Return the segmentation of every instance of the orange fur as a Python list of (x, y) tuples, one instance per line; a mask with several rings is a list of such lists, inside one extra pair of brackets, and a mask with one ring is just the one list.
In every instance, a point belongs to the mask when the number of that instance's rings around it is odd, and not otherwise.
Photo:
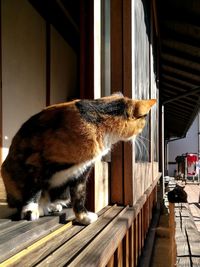
[[(107, 153), (113, 144), (119, 141), (126, 141), (130, 140), (141, 132), (145, 124), (145, 120), (144, 116), (148, 113), (151, 107), (155, 104), (156, 100), (132, 100), (119, 94), (114, 95), (91, 101), (83, 100), (76, 100), (69, 102), (50, 106), (45, 109), (31, 118), (22, 126), (13, 139), (8, 155), (2, 166), (1, 172), (8, 196), (23, 202), (27, 196), (26, 191), (29, 185), (29, 179), (31, 179), (31, 185), (35, 183), (39, 186), (44, 186), (40, 179), (44, 179), (51, 189), (54, 186), (60, 186), (67, 182), (70, 177), (83, 174), (85, 170), (92, 165), (97, 158), (100, 158)], [(52, 173), (49, 177), (49, 168)], [(47, 174), (47, 178), (42, 176)], [(66, 179), (63, 175), (68, 175)], [(61, 169), (67, 167), (68, 165), (68, 169)], [(41, 187), (41, 190), (47, 190)], [(51, 176), (53, 181), (51, 184)]]

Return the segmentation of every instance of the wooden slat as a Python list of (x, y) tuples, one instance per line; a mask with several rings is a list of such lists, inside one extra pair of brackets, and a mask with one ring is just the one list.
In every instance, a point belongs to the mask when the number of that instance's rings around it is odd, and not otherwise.
[[(73, 238), (69, 240), (69, 241), (58, 249), (48, 257), (42, 261), (41, 262), (38, 266), (42, 266), (42, 267), (48, 264), (51, 266), (59, 266), (68, 265), (68, 262), (78, 255), (79, 255), (84, 248), (84, 252), (85, 250), (85, 246), (86, 246), (93, 243), (91, 241), (111, 222), (112, 222), (113, 218), (119, 214), (123, 209), (122, 207), (117, 207), (115, 206), (103, 214), (104, 215), (97, 220), (97, 221), (92, 224), (89, 225)], [(95, 248), (94, 246), (93, 249)]]
[(83, 227), (84, 226), (80, 226), (72, 227), (72, 222), (70, 222), (63, 226), (62, 226), (56, 230), (41, 239), (37, 241), (33, 244), (2, 263), (2, 267), (10, 267), (14, 266), (17, 267), (26, 266), (26, 267), (35, 265), (37, 263), (58, 247), (80, 231)]
[(123, 265), (123, 255), (124, 257), (123, 252), (122, 242), (120, 242), (117, 249), (117, 265), (118, 267), (122, 267)]
[(19, 221), (11, 221), (6, 224), (0, 225), (0, 238), (7, 233), (16, 229), (20, 229), (18, 228), (23, 227), (29, 223), (30, 222), (24, 221), (26, 220), (23, 220)]
[(112, 255), (107, 265), (107, 267), (114, 267), (114, 255)]
[(129, 235), (129, 262), (132, 263), (133, 267), (135, 267), (134, 262), (134, 223), (132, 223), (130, 228), (129, 229), (128, 233)]
[[(200, 234), (197, 229), (190, 211), (189, 206), (187, 203), (181, 203), (179, 204), (174, 204), (175, 208), (174, 207), (175, 223), (175, 239), (177, 250), (177, 267), (188, 266), (200, 266)], [(172, 206), (171, 208), (170, 206), (171, 212), (173, 212)]]
[(128, 228), (130, 227), (134, 217), (134, 212), (133, 208), (129, 208), (127, 207), (95, 238), (70, 264), (68, 264), (69, 267), (76, 266), (105, 266), (113, 254), (118, 245), (126, 234)]
[(123, 256), (124, 254), (123, 261), (123, 266), (127, 267), (129, 266), (129, 262), (131, 262), (130, 259), (130, 237), (129, 232), (128, 230), (123, 240)]
[[(18, 267), (24, 266), (29, 267), (27, 266), (32, 266), (36, 264), (58, 248), (59, 247), (74, 236), (84, 228), (86, 227), (79, 225), (72, 226), (72, 222), (71, 221), (69, 222), (63, 226), (61, 226), (56, 230), (39, 240), (32, 245), (21, 251), (6, 261), (2, 262), (4, 267), (9, 266), (9, 267), (14, 266), (20, 266)], [(111, 208), (111, 206), (107, 206), (101, 210), (98, 214), (100, 216)], [(64, 213), (70, 213), (65, 211), (64, 211)]]
[(157, 227), (160, 216), (160, 209), (158, 208), (152, 219), (148, 233), (145, 240), (144, 246), (138, 267), (146, 267), (150, 266), (151, 259), (152, 257), (152, 253), (154, 246), (154, 242), (156, 234), (156, 227)]
[(138, 248), (138, 217), (136, 217), (134, 223), (134, 266), (137, 266), (138, 256), (139, 249)]
[(0, 227), (5, 224), (6, 224), (12, 220), (8, 219), (0, 219)]
[[(7, 225), (7, 230), (10, 226), (12, 231), (5, 230), (6, 235), (2, 234), (6, 241), (11, 237), (17, 245), (14, 253), (11, 248), (11, 255), (18, 253), (9, 259), (3, 262), (3, 266), (32, 266), (36, 264), (39, 266), (60, 266), (64, 265), (73, 266), (80, 266), (79, 264), (84, 264), (89, 261), (89, 264), (95, 262), (95, 264), (107, 264), (111, 266), (117, 264), (127, 266), (131, 258), (134, 266), (136, 266), (144, 239), (144, 234), (142, 234), (142, 227), (144, 219), (141, 214), (141, 210), (147, 198), (148, 194), (141, 197), (132, 208), (114, 207), (106, 207), (101, 212), (103, 215), (94, 223), (86, 227), (78, 225), (70, 226), (58, 226), (58, 219), (56, 224), (54, 223), (51, 229), (57, 225), (57, 230), (52, 233), (46, 232), (41, 222), (42, 220), (51, 219), (51, 217), (47, 217), (41, 218), (35, 225), (35, 222), (26, 222), (28, 225), (26, 227), (21, 221), (21, 227), (13, 229), (9, 221), (6, 221)], [(155, 196), (151, 194), (149, 200), (152, 209)], [(31, 240), (27, 240), (28, 233), (35, 236)], [(6, 251), (9, 251), (10, 247), (7, 247)], [(116, 249), (115, 258), (113, 255)], [(22, 241), (23, 247), (20, 246)], [(29, 230), (29, 223), (31, 226)], [(93, 255), (92, 252), (97, 254)], [(0, 248), (2, 247), (0, 242)]]
[(56, 227), (54, 225), (58, 225), (59, 219), (59, 217), (44, 217), (39, 220), (34, 222), (30, 222), (27, 224), (21, 225), (17, 228), (5, 233), (1, 235), (0, 240), (0, 261), (2, 261), (15, 254), (19, 251), (21, 250), (46, 234)]

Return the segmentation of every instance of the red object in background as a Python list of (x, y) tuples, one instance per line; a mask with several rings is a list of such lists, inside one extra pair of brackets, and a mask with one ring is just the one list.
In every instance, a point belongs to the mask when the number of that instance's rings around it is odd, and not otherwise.
[(196, 162), (197, 160), (198, 162), (198, 156), (193, 154), (188, 154), (187, 156), (187, 160), (188, 164), (191, 163), (191, 164)]
[(196, 171), (196, 163), (198, 160), (198, 156), (194, 154), (189, 154), (186, 156), (187, 158), (188, 174), (191, 175), (195, 175)]

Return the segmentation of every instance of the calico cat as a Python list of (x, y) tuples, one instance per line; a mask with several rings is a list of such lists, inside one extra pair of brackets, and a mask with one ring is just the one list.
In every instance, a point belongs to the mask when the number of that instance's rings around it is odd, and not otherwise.
[(10, 207), (16, 207), (20, 213), (22, 218), (30, 220), (37, 220), (39, 216), (46, 215), (51, 211), (62, 209), (62, 204), (70, 200), (76, 217), (79, 222), (86, 225), (89, 224), (97, 219), (97, 214), (87, 211), (84, 205), (86, 192), (86, 182), (90, 172), (96, 160), (100, 159), (110, 151), (112, 145), (120, 141), (125, 141), (132, 140), (135, 136), (141, 132), (145, 124), (145, 117), (156, 101), (155, 99), (149, 100), (133, 100), (123, 96), (122, 94), (113, 94), (113, 95), (95, 100), (78, 100), (50, 106), (33, 116), (23, 124), (12, 140), (8, 155), (2, 165), (1, 171), (7, 194), (7, 200)]

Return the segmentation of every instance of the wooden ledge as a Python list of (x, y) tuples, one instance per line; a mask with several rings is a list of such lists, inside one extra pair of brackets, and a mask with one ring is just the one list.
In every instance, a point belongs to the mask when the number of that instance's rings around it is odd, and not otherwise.
[[(147, 199), (147, 195), (145, 193), (136, 203), (133, 207), (125, 206), (107, 206), (98, 213), (99, 217), (97, 221), (87, 226), (83, 226), (78, 224), (73, 221), (66, 222), (67, 213), (69, 216), (69, 209), (58, 216), (49, 216), (43, 217), (34, 222), (22, 221), (12, 221), (8, 219), (0, 219), (0, 266), (4, 267), (9, 266), (56, 266), (92, 266), (106, 265), (115, 252), (121, 242), (133, 224), (137, 216), (142, 209)], [(151, 191), (154, 189), (151, 186)]]
[[(198, 231), (191, 213), (188, 203), (174, 203), (176, 204), (169, 203), (170, 217), (174, 216), (175, 239), (176, 251), (177, 251), (176, 260), (176, 265), (177, 267), (188, 266), (188, 267), (193, 266), (200, 266), (200, 234)], [(172, 223), (173, 219), (171, 219)]]
[[(95, 222), (87, 227), (75, 224), (71, 222), (64, 224), (59, 224), (58, 220), (58, 216), (53, 216), (41, 218), (37, 222), (25, 222), (27, 221), (12, 222), (8, 220), (4, 220), (0, 221), (2, 230), (0, 237), (1, 242), (0, 247), (1, 262), (0, 266), (4, 267), (9, 266), (32, 266), (37, 264), (37, 266), (47, 266), (45, 265), (56, 266), (64, 265), (73, 266), (86, 266), (86, 261), (89, 266), (94, 264), (97, 265), (103, 265), (107, 263), (117, 247), (119, 243), (123, 238), (134, 219), (135, 215), (134, 209), (130, 207), (119, 207), (115, 205), (104, 208), (99, 214), (99, 219)], [(40, 227), (46, 221), (46, 228), (41, 231)], [(10, 223), (12, 223), (13, 230), (9, 231), (7, 230), (11, 227)], [(35, 230), (34, 234), (30, 232), (30, 229)], [(39, 228), (32, 227), (36, 224)], [(9, 234), (10, 240), (6, 239)], [(27, 242), (22, 242), (24, 238)], [(8, 223), (9, 227), (5, 228)], [(15, 238), (11, 238), (14, 234)], [(28, 243), (28, 236), (29, 238), (29, 246)]]

